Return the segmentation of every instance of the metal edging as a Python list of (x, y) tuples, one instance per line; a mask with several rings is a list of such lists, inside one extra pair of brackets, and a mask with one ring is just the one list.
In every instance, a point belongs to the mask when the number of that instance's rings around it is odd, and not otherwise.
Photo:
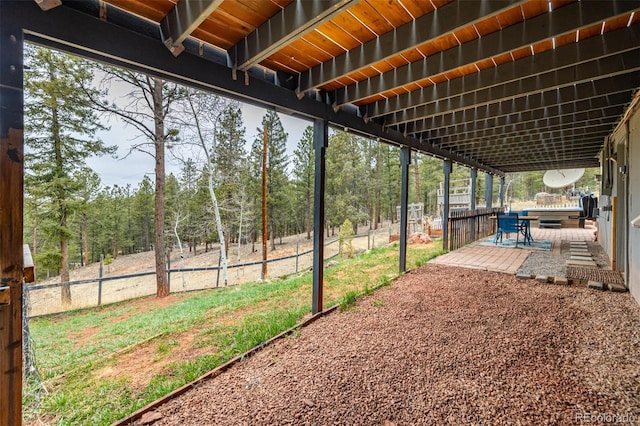
[(323, 316), (332, 312), (337, 309), (340, 305), (335, 305), (313, 315), (304, 321), (286, 330), (264, 342), (252, 348), (246, 352), (231, 359), (225, 363), (206, 373), (193, 381), (188, 383), (173, 391), (163, 397), (152, 402), (146, 406), (136, 411), (123, 419), (114, 422), (111, 426), (116, 426), (135, 425), (137, 421), (146, 413), (152, 411), (156, 408), (196, 387), (199, 384), (205, 381), (216, 377), (237, 363), (267, 347), (282, 338), (292, 334), (299, 329), (305, 327)]

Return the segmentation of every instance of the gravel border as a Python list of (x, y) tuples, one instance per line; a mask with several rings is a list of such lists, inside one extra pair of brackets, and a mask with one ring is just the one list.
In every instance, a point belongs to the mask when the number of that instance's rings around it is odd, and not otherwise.
[[(530, 254), (517, 271), (515, 275), (532, 276), (567, 277), (566, 264), (566, 260), (570, 259), (570, 241), (563, 241), (560, 243), (554, 243), (553, 250), (547, 252), (541, 251), (534, 251)], [(587, 242), (587, 246), (591, 255), (599, 268), (606, 269), (610, 269), (610, 261), (602, 246), (596, 242)]]
[(288, 337), (211, 380), (158, 408), (153, 414), (159, 419), (155, 425), (352, 424), (575, 424), (580, 419), (619, 415), (640, 422), (640, 307), (628, 293), (595, 292), (582, 287), (539, 284), (533, 280), (519, 280), (512, 275), (436, 265), (426, 265), (407, 274), (392, 285), (360, 300), (355, 308), (319, 319), (297, 335)]

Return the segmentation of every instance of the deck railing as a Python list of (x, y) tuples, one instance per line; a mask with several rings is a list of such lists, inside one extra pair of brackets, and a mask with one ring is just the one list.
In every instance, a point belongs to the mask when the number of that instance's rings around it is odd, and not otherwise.
[(455, 250), (462, 247), (467, 244), (495, 233), (497, 225), (496, 220), (490, 220), (490, 217), (495, 215), (499, 212), (505, 211), (503, 207), (496, 208), (480, 208), (473, 210), (451, 211), (449, 217), (448, 247), (449, 251)]

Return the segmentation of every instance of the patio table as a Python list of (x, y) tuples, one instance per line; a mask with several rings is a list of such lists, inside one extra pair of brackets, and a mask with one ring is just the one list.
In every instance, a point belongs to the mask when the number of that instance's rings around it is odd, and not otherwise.
[[(530, 244), (534, 241), (530, 231), (530, 222), (532, 221), (539, 220), (539, 216), (522, 216), (518, 215), (518, 219), (519, 223), (524, 225), (525, 227), (525, 245), (527, 242)], [(497, 216), (490, 216), (491, 221), (492, 220), (497, 220)]]
[(538, 216), (518, 216), (518, 218), (519, 222), (525, 225), (525, 245), (528, 241), (530, 245), (533, 241), (534, 241), (531, 234), (530, 229), (530, 222), (536, 220), (540, 219), (539, 218)]

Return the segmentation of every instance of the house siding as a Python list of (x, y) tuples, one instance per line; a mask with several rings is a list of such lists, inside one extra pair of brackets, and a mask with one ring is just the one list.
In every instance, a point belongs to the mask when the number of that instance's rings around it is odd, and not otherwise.
[[(612, 212), (606, 209), (612, 204), (612, 198), (624, 195), (623, 187), (627, 178), (629, 183), (626, 201), (628, 211), (628, 218), (625, 223), (616, 223), (617, 240), (625, 244), (628, 255), (628, 264), (625, 264), (625, 259), (616, 259), (617, 269), (623, 271), (627, 269), (625, 276), (627, 280), (627, 287), (635, 299), (640, 305), (640, 229), (630, 225), (630, 221), (640, 215), (640, 108), (636, 108), (631, 115), (627, 125), (620, 126), (612, 136), (613, 142), (619, 157), (623, 158), (622, 152), (625, 148), (624, 143), (628, 141), (627, 173), (625, 177), (618, 173), (619, 168), (625, 164), (616, 163), (613, 172), (614, 177), (611, 197), (603, 194), (600, 198), (600, 214), (598, 220), (598, 241), (612, 260), (615, 256), (613, 252), (617, 249), (612, 245), (613, 219)], [(602, 165), (606, 167), (607, 153), (602, 156)], [(624, 202), (620, 203), (618, 199), (617, 206), (624, 206)]]
[[(628, 176), (630, 184), (628, 201), (630, 221), (639, 216), (640, 216), (640, 109), (636, 109), (629, 122), (629, 172)], [(636, 300), (640, 304), (640, 228), (629, 226), (628, 244), (629, 262), (629, 270), (627, 276), (629, 289)]]

